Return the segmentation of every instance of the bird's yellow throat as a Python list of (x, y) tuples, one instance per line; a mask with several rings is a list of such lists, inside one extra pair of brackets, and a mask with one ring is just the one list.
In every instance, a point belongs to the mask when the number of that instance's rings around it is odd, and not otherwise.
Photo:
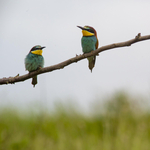
[(42, 55), (42, 52), (44, 51), (40, 50), (34, 50), (36, 51), (31, 51), (31, 53), (38, 55)]
[(83, 37), (84, 36), (93, 36), (95, 34), (90, 32), (89, 32), (85, 30), (82, 30)]

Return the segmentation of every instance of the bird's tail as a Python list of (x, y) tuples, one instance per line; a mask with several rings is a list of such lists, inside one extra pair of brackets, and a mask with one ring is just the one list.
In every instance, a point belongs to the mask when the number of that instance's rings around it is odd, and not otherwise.
[(37, 76), (34, 76), (32, 79), (32, 84), (34, 88), (37, 83)]
[(91, 71), (91, 73), (93, 68), (94, 68), (96, 60), (96, 56), (92, 56), (87, 58), (89, 62), (89, 68)]

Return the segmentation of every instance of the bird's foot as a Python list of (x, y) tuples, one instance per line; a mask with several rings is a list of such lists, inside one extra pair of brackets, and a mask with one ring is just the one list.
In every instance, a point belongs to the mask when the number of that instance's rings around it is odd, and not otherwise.
[(43, 69), (41, 68), (43, 67), (38, 67), (38, 69), (37, 70)]
[(85, 54), (83, 54), (83, 58), (85, 58)]
[[(93, 51), (89, 52), (91, 53), (95, 52)], [(99, 56), (99, 52), (98, 54), (95, 55), (98, 56)]]
[(40, 71), (42, 68), (43, 67), (38, 67), (37, 71)]

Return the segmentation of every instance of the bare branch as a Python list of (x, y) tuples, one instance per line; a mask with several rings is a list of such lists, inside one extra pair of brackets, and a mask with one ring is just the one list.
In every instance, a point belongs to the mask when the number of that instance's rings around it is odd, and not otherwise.
[(146, 40), (149, 40), (150, 39), (150, 35), (143, 36), (142, 37), (140, 33), (135, 37), (135, 38), (124, 42), (116, 43), (104, 46), (101, 47), (94, 51), (91, 52), (93, 53), (89, 53), (80, 55), (76, 55), (76, 57), (71, 58), (65, 61), (55, 65), (39, 69), (39, 70), (32, 72), (21, 76), (20, 77), (18, 73), (18, 75), (14, 77), (10, 77), (6, 78), (5, 77), (0, 79), (0, 85), (5, 84), (15, 84), (13, 83), (24, 81), (30, 78), (31, 78), (36, 75), (42, 74), (48, 72), (54, 71), (55, 70), (62, 69), (67, 66), (71, 64), (79, 61), (88, 57), (95, 55), (97, 55), (97, 54), (106, 50), (108, 50), (120, 47), (130, 46), (135, 43), (138, 42)]

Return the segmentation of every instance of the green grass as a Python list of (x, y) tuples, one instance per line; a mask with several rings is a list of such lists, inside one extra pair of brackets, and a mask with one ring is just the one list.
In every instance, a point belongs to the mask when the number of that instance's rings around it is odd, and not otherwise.
[(101, 107), (97, 105), (94, 115), (91, 115), (90, 117), (74, 112), (66, 113), (65, 108), (60, 111), (56, 109), (55, 113), (49, 114), (51, 113), (42, 112), (38, 114), (31, 113), (23, 114), (18, 111), (5, 109), (1, 109), (0, 114), (0, 150), (150, 150), (150, 113), (142, 111), (141, 107), (135, 107), (133, 110), (134, 104), (131, 104), (131, 99), (124, 94), (120, 94), (113, 97), (113, 98), (103, 105), (103, 110), (101, 110)]

